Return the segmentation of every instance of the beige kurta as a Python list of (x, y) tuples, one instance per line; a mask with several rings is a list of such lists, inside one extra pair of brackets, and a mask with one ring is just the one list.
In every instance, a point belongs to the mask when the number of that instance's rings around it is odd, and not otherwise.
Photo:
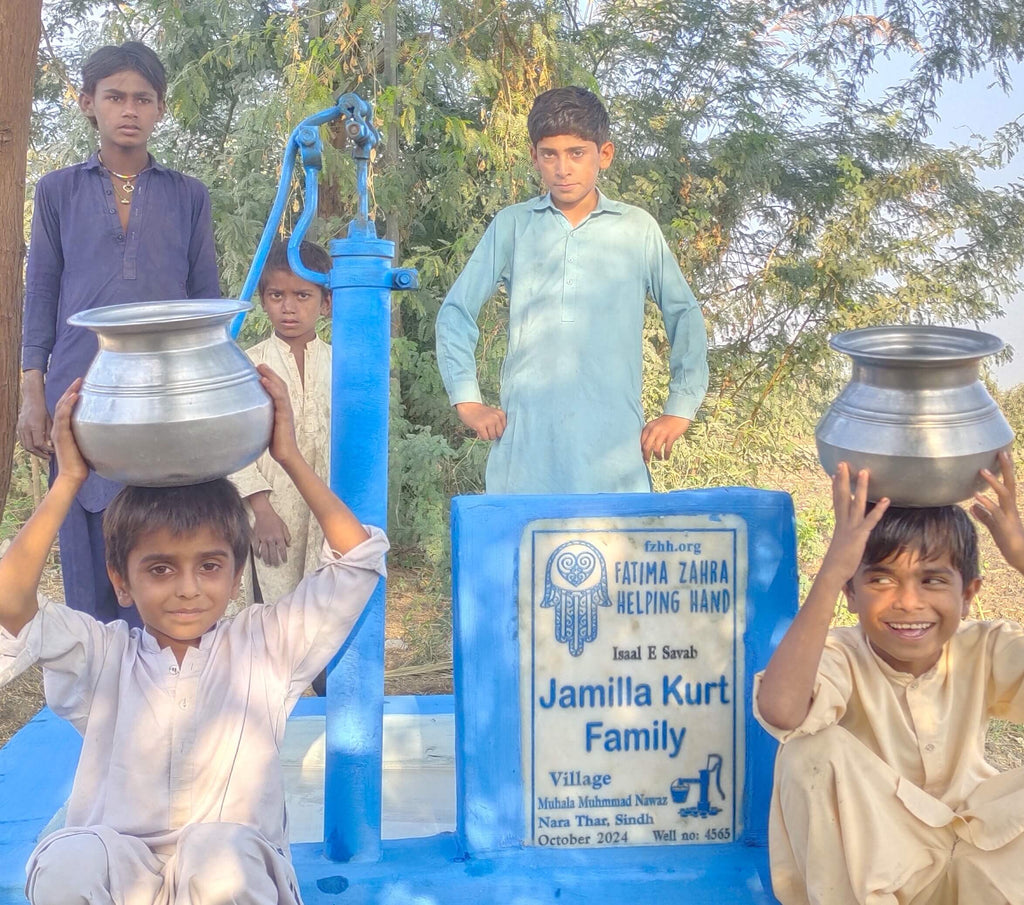
[[(185, 656), (180, 667), (170, 649), (160, 649), (152, 635), (119, 622), (106, 625), (66, 606), (46, 603), (16, 638), (0, 628), (0, 685), (38, 661), (43, 666), (47, 704), (83, 734), (83, 746), (66, 815), (68, 828), (109, 828), (111, 842), (99, 835), (109, 853), (121, 847), (112, 833), (140, 840), (164, 864), (174, 863), (181, 834), (196, 824), (229, 824), (249, 828), (253, 839), (262, 840), (262, 861), (273, 870), (281, 890), (290, 887), (283, 777), (278, 752), (290, 709), (343, 643), (383, 573), (387, 540), (379, 529), (370, 529), (372, 537), (341, 557), (325, 549), (326, 563), (276, 604), (248, 607), (235, 617), (221, 620)], [(136, 857), (122, 867), (131, 877), (138, 866)], [(153, 905), (144, 898), (124, 898), (131, 905)], [(47, 848), (53, 837), (41, 842), (37, 854)]]
[[(896, 671), (875, 654), (859, 626), (830, 631), (820, 664), (810, 712), (800, 728), (784, 733), (764, 722), (757, 710), (756, 697), (762, 675), (755, 679), (754, 710), (761, 725), (781, 742), (769, 825), (774, 894), (784, 903), (942, 902), (983, 903), (1024, 902), (1024, 870), (1005, 868), (1024, 859), (1024, 769), (1001, 774), (984, 760), (985, 734), (990, 717), (1024, 722), (1024, 629), (1010, 622), (966, 622), (948, 643), (937, 665), (920, 677)], [(969, 898), (958, 897), (957, 886), (973, 890)]]
[[(329, 482), (330, 455), (331, 383), (332, 348), (316, 337), (305, 349), (304, 382), (300, 379), (297, 364), (288, 344), (275, 335), (246, 351), (253, 364), (265, 363), (281, 376), (287, 385), (294, 414), (297, 443), (305, 459), (322, 479)], [(266, 451), (256, 462), (229, 477), (244, 498), (261, 491), (270, 491), (269, 501), (287, 527), (291, 537), (286, 562), (274, 567), (252, 556), (264, 602), (272, 603), (294, 588), (302, 576), (317, 567), (322, 536), (320, 527), (288, 476)], [(246, 582), (246, 603), (253, 603), (252, 580)]]

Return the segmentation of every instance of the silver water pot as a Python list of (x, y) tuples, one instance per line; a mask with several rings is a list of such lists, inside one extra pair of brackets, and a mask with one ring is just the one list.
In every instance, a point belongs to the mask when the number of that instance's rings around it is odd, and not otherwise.
[(852, 378), (818, 423), (815, 433), (820, 462), (830, 475), (841, 460), (849, 463), (854, 473), (863, 467), (870, 470), (869, 499), (890, 498), (894, 505), (917, 507), (945, 505), (965, 500), (987, 486), (978, 474), (983, 467), (998, 473), (997, 453), (1009, 447), (1015, 434), (979, 378), (980, 360), (1001, 350), (1004, 344), (997, 336), (972, 330), (935, 326), (885, 326), (859, 329), (836, 335), (829, 345), (853, 359)]
[(111, 306), (84, 311), (69, 318), (68, 323), (95, 331), (100, 347), (87, 373), (72, 420), (74, 434), (85, 460), (102, 476), (130, 485), (167, 486), (199, 483), (229, 474), (255, 460), (269, 445), (274, 409), (253, 365), (228, 334), (230, 322), (250, 304), (227, 299), (154, 302)]

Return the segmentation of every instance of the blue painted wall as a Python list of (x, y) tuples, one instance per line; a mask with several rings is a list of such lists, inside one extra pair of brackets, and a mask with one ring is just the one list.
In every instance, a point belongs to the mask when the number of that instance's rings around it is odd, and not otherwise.
[(796, 611), (798, 587), (794, 517), (791, 497), (785, 493), (744, 488), (722, 488), (662, 494), (458, 497), (452, 505), (452, 544), (455, 635), (455, 680), (458, 835), (468, 853), (494, 852), (521, 845), (524, 832), (519, 667), (518, 564), (520, 540), (525, 526), (534, 519), (553, 518), (735, 514), (747, 522), (748, 562), (745, 645), (746, 723), (744, 833), (736, 842), (709, 846), (673, 846), (680, 858), (692, 857), (686, 851), (765, 845), (775, 743), (755, 722), (749, 711), (753, 675), (767, 663), (773, 638), (780, 635)]

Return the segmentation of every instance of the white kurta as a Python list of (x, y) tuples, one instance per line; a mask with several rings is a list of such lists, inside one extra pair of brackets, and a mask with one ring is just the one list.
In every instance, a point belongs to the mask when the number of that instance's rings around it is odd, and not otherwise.
[(387, 539), (379, 529), (369, 528), (372, 537), (343, 556), (324, 550), (326, 562), (277, 604), (249, 607), (233, 618), (220, 620), (185, 656), (180, 667), (170, 649), (160, 649), (152, 635), (119, 622), (106, 625), (66, 606), (46, 602), (16, 637), (0, 628), (0, 685), (38, 661), (43, 666), (47, 704), (83, 734), (82, 750), (67, 811), (68, 827), (102, 826), (143, 841), (156, 856), (171, 858), (183, 829), (194, 824), (228, 823), (254, 829), (287, 863), (288, 841), (283, 779), (278, 753), (289, 714), (298, 698), (344, 642), (383, 573)]
[[(305, 459), (322, 479), (329, 483), (332, 355), (331, 347), (316, 337), (305, 348), (304, 381), (300, 377), (295, 358), (288, 344), (275, 335), (247, 350), (247, 354), (254, 364), (265, 363), (281, 376), (287, 385), (294, 414), (297, 444)], [(253, 557), (264, 602), (272, 603), (294, 588), (303, 575), (317, 567), (322, 536), (320, 527), (289, 477), (269, 453), (265, 451), (255, 463), (229, 477), (244, 498), (261, 491), (269, 491), (269, 501), (287, 527), (291, 537), (286, 562), (274, 567)], [(246, 602), (252, 603), (252, 582), (246, 583)]]

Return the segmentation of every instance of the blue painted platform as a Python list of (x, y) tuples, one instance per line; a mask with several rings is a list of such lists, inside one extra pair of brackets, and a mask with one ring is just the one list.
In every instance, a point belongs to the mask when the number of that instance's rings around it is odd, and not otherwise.
[[(292, 850), (305, 902), (363, 905), (446, 905), (450, 903), (585, 903), (617, 905), (638, 901), (638, 890), (662, 903), (750, 903), (754, 905), (771, 904), (766, 850), (760, 846), (741, 849), (726, 865), (717, 856), (716, 846), (688, 847), (684, 865), (676, 848), (646, 848), (641, 866), (627, 851), (608, 851), (597, 870), (579, 850), (516, 849), (484, 857), (468, 857), (451, 832), (425, 838), (384, 841), (381, 862), (339, 864), (326, 860), (321, 843), (294, 844)], [(39, 836), (69, 795), (81, 739), (71, 726), (45, 709), (0, 749), (0, 905), (24, 905), (24, 865)], [(425, 714), (452, 713), (451, 696), (392, 697), (384, 702), (387, 714)], [(301, 698), (293, 718), (323, 715), (323, 699)]]
[(602, 905), (630, 905), (641, 902), (688, 905), (769, 905), (776, 902), (770, 891), (766, 848), (750, 848), (734, 853), (728, 861), (717, 856), (716, 846), (690, 846), (683, 860), (677, 847), (645, 847), (640, 864), (634, 851), (623, 849), (605, 851), (598, 867), (589, 851), (528, 848), (509, 850), (483, 857), (465, 857), (451, 833), (422, 840), (404, 840), (383, 846), (383, 861), (373, 864), (331, 864), (318, 855), (317, 846), (292, 846), (306, 905), (348, 905), (449, 905), (456, 902), (477, 905), (539, 905), (543, 903)]
[(0, 750), (0, 905), (24, 905), (25, 864), (40, 834), (69, 796), (81, 746), (81, 737), (69, 723), (44, 709)]
[[(731, 843), (558, 849), (520, 844), (524, 836), (518, 677), (517, 560), (515, 556), (525, 526), (536, 518), (735, 513), (747, 524), (747, 585), (745, 645), (745, 700), (749, 702), (754, 672), (763, 666), (796, 609), (797, 578), (792, 500), (786, 494), (737, 488), (659, 494), (562, 497), (457, 498), (453, 503), (453, 560), (456, 697), (384, 699), (383, 714), (454, 714), (457, 831), (382, 841), (379, 860), (329, 861), (321, 841), (291, 846), (306, 905), (426, 905), (578, 903), (613, 905), (652, 901), (662, 905), (772, 905), (767, 844), (767, 818), (775, 744), (747, 713), (743, 834)], [(0, 905), (23, 905), (24, 864), (33, 847), (69, 794), (80, 745), (76, 731), (45, 710), (0, 750)], [(323, 712), (323, 699), (302, 699), (292, 718), (301, 719)]]

